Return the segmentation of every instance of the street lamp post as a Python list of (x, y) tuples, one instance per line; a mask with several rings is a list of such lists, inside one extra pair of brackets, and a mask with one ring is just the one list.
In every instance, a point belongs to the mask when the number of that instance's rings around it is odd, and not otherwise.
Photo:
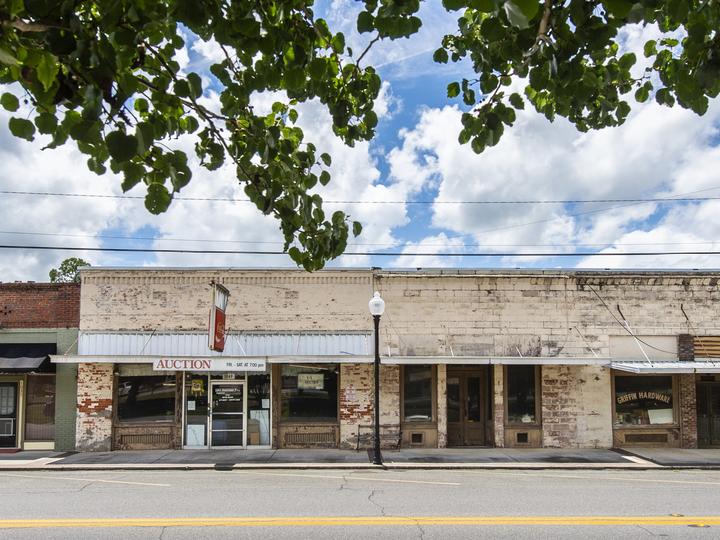
[(372, 299), (369, 302), (369, 309), (374, 321), (374, 335), (375, 347), (374, 370), (374, 385), (375, 389), (374, 400), (374, 449), (373, 464), (378, 465), (382, 465), (382, 458), (380, 450), (380, 367), (379, 344), (379, 326), (380, 318), (384, 312), (385, 307), (385, 303), (380, 296), (379, 292), (375, 292)]

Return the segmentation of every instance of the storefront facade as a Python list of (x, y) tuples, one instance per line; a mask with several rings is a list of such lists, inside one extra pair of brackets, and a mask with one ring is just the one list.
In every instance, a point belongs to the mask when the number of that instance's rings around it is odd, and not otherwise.
[(77, 352), (76, 344), (78, 335), (80, 288), (79, 284), (57, 284), (13, 283), (0, 285), (0, 452), (12, 452), (22, 450), (67, 450), (75, 448), (75, 366), (67, 365), (58, 369), (50, 360), (50, 356), (59, 353), (73, 354)]
[[(76, 365), (78, 372), (76, 448), (83, 450), (150, 448), (366, 448), (372, 444), (373, 402), (373, 327), (366, 303), (377, 289), (387, 304), (380, 325), (381, 444), (386, 448), (468, 446), (609, 448), (637, 445), (689, 447), (718, 445), (720, 437), (720, 353), (715, 356), (713, 336), (720, 335), (716, 318), (719, 275), (710, 272), (400, 271), (364, 270), (329, 270), (311, 274), (289, 270), (83, 269), (78, 354), (52, 355), (56, 365)], [(209, 350), (207, 320), (213, 281), (228, 288), (226, 349), (221, 353)]]

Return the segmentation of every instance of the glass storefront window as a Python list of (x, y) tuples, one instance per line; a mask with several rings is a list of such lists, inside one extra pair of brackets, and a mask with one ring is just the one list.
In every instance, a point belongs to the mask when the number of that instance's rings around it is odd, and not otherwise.
[(208, 374), (185, 373), (185, 445), (193, 447), (202, 447), (207, 446), (207, 427), (208, 405)]
[(673, 401), (673, 393), (672, 376), (659, 376), (647, 375), (633, 376), (615, 375), (615, 401), (616, 423), (623, 425), (645, 425), (674, 424)]
[(263, 445), (268, 446), (271, 444), (270, 437), (270, 373), (255, 375), (248, 375), (248, 408), (249, 414), (247, 422), (248, 438), (247, 445)]
[(506, 370), (507, 402), (507, 424), (528, 424), (537, 422), (536, 407), (536, 367), (533, 365), (507, 365)]
[(54, 374), (50, 375), (28, 374), (27, 379), (27, 386), (25, 411), (25, 441), (53, 441), (55, 437), (55, 408), (56, 378)]
[(334, 364), (319, 365), (311, 366), (289, 365), (282, 365), (281, 372), (281, 419), (286, 420), (331, 421), (337, 421), (338, 413), (338, 366)]
[(170, 421), (174, 420), (175, 411), (176, 379), (175, 374), (165, 376), (120, 376), (118, 383), (118, 418), (120, 422), (151, 422)]
[(404, 421), (432, 421), (432, 366), (420, 366), (409, 365), (404, 367), (403, 372), (403, 401)]

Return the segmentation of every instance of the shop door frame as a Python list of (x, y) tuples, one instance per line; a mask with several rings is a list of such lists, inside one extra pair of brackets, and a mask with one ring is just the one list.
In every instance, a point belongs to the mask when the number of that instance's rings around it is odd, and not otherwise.
[[(210, 377), (208, 397), (208, 418), (207, 433), (208, 449), (247, 449), (247, 388), (246, 379), (224, 380), (212, 380)], [(243, 440), (242, 445), (216, 446), (212, 444), (213, 406), (213, 394), (214, 388), (221, 386), (242, 386), (243, 396), (243, 409), (242, 413), (243, 421)], [(219, 432), (224, 430), (215, 430)], [(218, 413), (221, 414), (229, 414), (227, 413)]]
[[(697, 392), (697, 412), (698, 442), (700, 448), (720, 448), (720, 410), (713, 410), (713, 393), (720, 394), (720, 382), (705, 382), (701, 381), (697, 383), (698, 390), (702, 386), (705, 390), (705, 404), (708, 415), (707, 423), (708, 427), (708, 436), (706, 444), (701, 444), (699, 436), (700, 417), (699, 410), (700, 401), (699, 392)], [(718, 427), (717, 434), (713, 427), (714, 423), (718, 423)], [(718, 419), (714, 422), (712, 419)]]
[[(484, 447), (488, 445), (487, 432), (487, 398), (489, 370), (486, 366), (453, 366), (447, 365), (446, 382), (451, 378), (459, 378), (460, 394), (459, 398), (460, 422), (447, 421), (448, 439), (448, 446), (455, 447)], [(468, 420), (468, 391), (468, 380), (471, 376), (479, 378), (479, 406), (480, 422), (475, 422)], [(460, 432), (460, 444), (450, 442), (450, 430), (456, 430)], [(477, 438), (472, 437), (473, 432)]]
[[(16, 379), (8, 379), (0, 378), (0, 385), (5, 386), (13, 385), (15, 388), (15, 407), (14, 416), (12, 416), (14, 433), (14, 445), (10, 446), (0, 446), (0, 450), (16, 450), (22, 448), (22, 429), (24, 420), (24, 416), (22, 413), (22, 408), (23, 401), (21, 398), (21, 393), (23, 389), (22, 380)], [(9, 416), (4, 416), (4, 418), (9, 418)]]

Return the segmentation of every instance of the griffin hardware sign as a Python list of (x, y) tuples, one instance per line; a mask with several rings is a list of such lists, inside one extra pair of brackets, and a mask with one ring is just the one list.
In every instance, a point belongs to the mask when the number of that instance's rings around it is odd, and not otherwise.
[(160, 358), (153, 361), (153, 370), (158, 371), (181, 371), (204, 372), (210, 371), (215, 372), (244, 371), (265, 371), (266, 367), (265, 359), (234, 357), (232, 358)]

